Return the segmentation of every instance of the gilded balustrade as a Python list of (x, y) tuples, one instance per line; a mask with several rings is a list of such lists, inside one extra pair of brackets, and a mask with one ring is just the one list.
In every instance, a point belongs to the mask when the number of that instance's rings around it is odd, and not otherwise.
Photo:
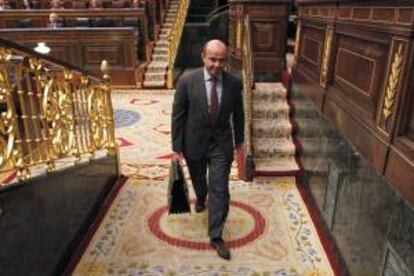
[(48, 172), (54, 171), (58, 160), (69, 157), (74, 157), (75, 163), (79, 162), (82, 156), (86, 155), (90, 158), (94, 158), (96, 152), (103, 149), (107, 150), (108, 154), (116, 154), (117, 150), (114, 133), (113, 110), (111, 105), (109, 67), (105, 60), (102, 64), (103, 81), (80, 72), (57, 65), (14, 49), (2, 47), (0, 51), (0, 172), (16, 170), (19, 179), (24, 180), (28, 178), (32, 167), (40, 165), (45, 167)]
[(179, 10), (175, 21), (171, 29), (169, 37), (168, 54), (168, 62), (167, 83), (167, 87), (172, 90), (173, 87), (173, 82), (174, 76), (173, 72), (175, 60), (181, 37), (186, 18), (189, 5), (190, 1), (188, 0), (181, 0), (180, 3)]

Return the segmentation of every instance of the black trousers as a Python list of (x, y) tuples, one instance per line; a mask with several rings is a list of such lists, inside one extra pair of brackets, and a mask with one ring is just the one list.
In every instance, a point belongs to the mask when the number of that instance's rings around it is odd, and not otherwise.
[(211, 141), (206, 154), (203, 158), (195, 160), (191, 159), (191, 156), (186, 156), (186, 160), (195, 193), (198, 200), (204, 200), (208, 197), (208, 223), (209, 227), (208, 232), (210, 239), (221, 238), (224, 226), (228, 215), (230, 199), (229, 188), (229, 177), (233, 156), (226, 156), (215, 141)]

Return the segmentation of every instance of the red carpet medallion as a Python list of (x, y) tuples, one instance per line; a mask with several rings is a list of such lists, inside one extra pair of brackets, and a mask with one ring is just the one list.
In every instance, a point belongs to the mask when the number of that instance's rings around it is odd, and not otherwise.
[[(172, 93), (167, 91), (158, 93), (146, 93), (141, 91), (135, 94), (115, 94), (113, 98), (116, 115), (116, 132), (120, 146), (122, 172), (130, 177), (114, 200), (76, 267), (73, 275), (324, 275), (334, 275), (309, 214), (297, 188), (294, 177), (256, 178), (252, 184), (237, 180), (235, 169), (232, 170), (230, 214), (224, 230), (224, 238), (232, 250), (232, 261), (221, 260), (208, 245), (206, 212), (181, 215), (168, 215), (166, 208), (167, 199), (166, 194), (170, 148), (169, 139), (169, 128)], [(194, 195), (191, 188), (190, 195), (194, 201)]]

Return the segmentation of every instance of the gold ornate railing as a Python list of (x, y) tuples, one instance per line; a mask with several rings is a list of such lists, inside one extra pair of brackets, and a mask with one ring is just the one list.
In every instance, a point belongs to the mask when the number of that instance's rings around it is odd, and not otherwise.
[(245, 178), (251, 181), (252, 175), (253, 158), (252, 135), (252, 91), (254, 87), (254, 71), (253, 61), (251, 48), (251, 39), (250, 20), (249, 15), (244, 16), (243, 29), (243, 34), (242, 69), (243, 84), (244, 92), (243, 99), (244, 103), (245, 121)]
[(103, 79), (99, 80), (80, 71), (52, 62), (50, 58), (42, 58), (32, 53), (0, 44), (0, 173), (16, 170), (19, 179), (24, 180), (28, 178), (32, 167), (39, 165), (44, 166), (47, 172), (55, 171), (57, 160), (72, 156), (77, 164), (85, 155), (93, 159), (97, 150), (106, 149), (111, 154), (116, 154), (117, 148), (115, 141), (113, 115), (110, 93), (110, 87), (109, 66), (106, 61), (102, 62)]
[(173, 88), (174, 72), (174, 65), (177, 52), (186, 18), (190, 0), (181, 0), (177, 17), (170, 32), (168, 50), (168, 61), (167, 82), (167, 86), (170, 90)]

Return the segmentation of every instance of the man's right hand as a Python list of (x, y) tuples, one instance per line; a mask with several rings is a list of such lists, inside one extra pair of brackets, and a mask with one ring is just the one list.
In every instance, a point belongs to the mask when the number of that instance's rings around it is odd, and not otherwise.
[(171, 158), (173, 161), (177, 161), (182, 162), (183, 158), (184, 158), (182, 152), (173, 152)]

